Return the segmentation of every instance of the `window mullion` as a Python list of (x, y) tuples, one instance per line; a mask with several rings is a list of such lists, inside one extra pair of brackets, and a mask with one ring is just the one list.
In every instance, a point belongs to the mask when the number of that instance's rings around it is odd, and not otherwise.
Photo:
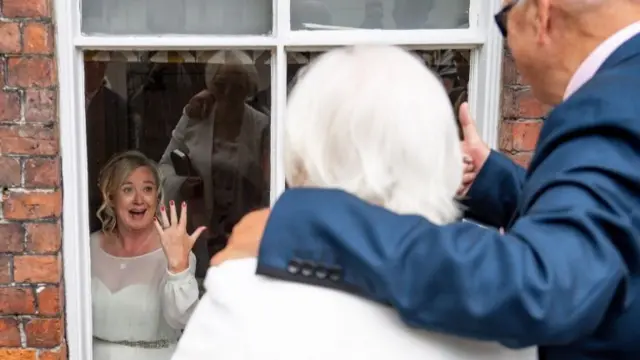
[(286, 51), (283, 45), (278, 45), (272, 57), (272, 67), (271, 71), (272, 77), (272, 99), (271, 144), (271, 152), (270, 156), (271, 170), (271, 185), (270, 200), (272, 205), (285, 188), (285, 184), (284, 167), (282, 154), (283, 146), (284, 125), (286, 108), (287, 94), (287, 56)]
[(501, 114), (500, 109), (502, 73), (502, 61), (504, 41), (493, 21), (492, 15), (500, 9), (501, 0), (490, 0), (482, 10), (479, 32), (484, 33), (484, 45), (473, 52), (471, 66), (469, 88), (471, 112), (475, 118), (483, 140), (493, 148), (498, 147), (498, 131)]

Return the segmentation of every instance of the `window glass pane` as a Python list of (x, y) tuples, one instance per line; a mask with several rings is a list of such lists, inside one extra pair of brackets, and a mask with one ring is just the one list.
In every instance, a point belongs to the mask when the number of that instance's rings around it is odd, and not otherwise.
[(272, 27), (272, 0), (82, 0), (82, 32), (89, 34), (213, 34), (219, 35), (230, 34), (251, 34), (255, 35), (270, 34)]
[[(453, 105), (456, 115), (461, 104), (468, 100), (468, 88), (470, 65), (470, 50), (462, 50), (442, 49), (444, 50), (422, 51), (413, 51), (416, 55), (422, 58), (427, 66), (439, 75), (449, 95), (449, 98)], [(288, 84), (290, 89), (294, 86), (296, 80), (304, 70), (306, 64), (322, 53), (316, 52), (293, 52), (288, 54)]]
[[(205, 276), (211, 256), (224, 246), (233, 226), (245, 213), (269, 204), (270, 51), (233, 51), (207, 52), (85, 52), (86, 117), (90, 211), (93, 307), (94, 355), (99, 359), (116, 359), (128, 357), (116, 351), (129, 348), (112, 344), (142, 341), (146, 343), (135, 348), (137, 352), (147, 351), (143, 346), (159, 346), (166, 355), (151, 348), (149, 358), (168, 358), (187, 318), (189, 294), (198, 294), (198, 285)], [(155, 187), (164, 190), (164, 204), (186, 202), (188, 206), (187, 228), (190, 233), (200, 226), (208, 227), (193, 247), (195, 277), (168, 279), (167, 268), (169, 263), (160, 245), (153, 222), (157, 207), (162, 206)], [(152, 172), (133, 155), (104, 170), (114, 155), (134, 148), (158, 164), (162, 178), (157, 185)], [(102, 222), (96, 215), (101, 210)], [(171, 302), (181, 301), (180, 307)]]
[(436, 29), (467, 28), (469, 24), (469, 0), (291, 0), (291, 26), (293, 30), (316, 30), (339, 29)]

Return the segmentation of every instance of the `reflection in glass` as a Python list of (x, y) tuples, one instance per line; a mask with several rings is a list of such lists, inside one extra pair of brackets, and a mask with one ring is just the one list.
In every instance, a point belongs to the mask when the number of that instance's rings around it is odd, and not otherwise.
[(249, 210), (269, 205), (269, 141), (270, 52), (258, 51), (170, 52), (85, 52), (87, 100), (87, 130), (90, 213), (91, 231), (100, 230), (100, 223), (95, 215), (101, 203), (101, 194), (97, 186), (100, 170), (113, 154), (129, 149), (136, 149), (158, 162), (162, 173), (165, 205), (172, 200), (178, 203), (186, 201), (189, 207), (188, 231), (192, 231), (199, 226), (205, 226), (209, 229), (202, 235), (193, 250), (197, 258), (197, 277), (201, 280), (206, 273), (210, 257), (224, 246), (233, 225)]
[[(257, 68), (246, 53), (239, 51), (222, 51), (217, 56), (218, 62), (207, 64), (205, 68), (206, 89), (190, 101), (172, 133), (171, 139), (160, 160), (161, 168), (165, 177), (164, 188), (168, 199), (187, 202), (191, 210), (190, 226), (194, 229), (199, 226), (207, 227), (197, 250), (201, 257), (210, 257), (224, 247), (234, 225), (248, 212), (268, 204), (269, 176), (269, 116), (248, 103), (258, 92), (260, 79)], [(198, 274), (204, 275), (209, 264), (203, 264)]]
[(89, 34), (206, 34), (227, 35), (231, 34), (250, 35), (258, 35), (269, 34), (272, 28), (272, 0), (82, 0), (82, 32)]
[[(424, 51), (414, 51), (413, 53), (423, 59), (426, 65), (440, 77), (449, 95), (449, 97), (457, 116), (460, 105), (468, 99), (468, 88), (470, 65), (470, 50), (462, 50), (442, 49), (444, 50)], [(288, 54), (289, 61), (288, 68), (288, 87), (291, 89), (299, 77), (303, 75), (306, 65), (321, 53), (315, 52), (298, 52)]]
[(353, 0), (349, 1), (339, 0), (291, 0), (291, 29), (296, 30), (365, 29), (444, 29), (465, 28), (469, 26), (469, 0)]

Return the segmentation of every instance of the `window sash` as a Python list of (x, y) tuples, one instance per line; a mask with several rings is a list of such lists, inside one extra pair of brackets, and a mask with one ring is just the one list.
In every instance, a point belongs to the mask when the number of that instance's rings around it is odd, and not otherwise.
[[(389, 32), (399, 32), (448, 31), (454, 29), (438, 29), (424, 30), (420, 29), (396, 30), (387, 29), (379, 30), (360, 29), (354, 30), (330, 30), (326, 31), (318, 30), (309, 31), (299, 30), (291, 30), (291, 0), (272, 0), (272, 33), (263, 35), (220, 35), (212, 34), (208, 36), (181, 34), (179, 37), (188, 38), (192, 37), (217, 38), (223, 38), (227, 37), (232, 38), (258, 38), (263, 37), (279, 39), (285, 38), (288, 33), (331, 33), (366, 32), (374, 33), (382, 31)], [(502, 3), (500, 0), (470, 0), (468, 12), (469, 16), (469, 27), (460, 30), (466, 30), (472, 32), (476, 32), (481, 29), (485, 14), (487, 8), (495, 9), (493, 5)], [(73, 33), (81, 37), (89, 37), (93, 38), (108, 37), (128, 37), (137, 35), (83, 34), (81, 30), (82, 14), (81, 15), (82, 0), (54, 0), (57, 1), (68, 3), (74, 11), (74, 15), (71, 19), (65, 16), (62, 20), (67, 21), (71, 20)], [(171, 38), (170, 34), (161, 34), (146, 36), (140, 36), (141, 38), (164, 37)]]

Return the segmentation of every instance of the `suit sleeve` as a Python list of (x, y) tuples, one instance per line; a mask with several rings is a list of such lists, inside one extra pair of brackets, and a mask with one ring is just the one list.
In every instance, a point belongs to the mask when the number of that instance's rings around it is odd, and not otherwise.
[[(500, 342), (509, 347), (562, 344), (570, 342), (594, 331), (608, 311), (623, 306), (629, 270), (621, 254), (638, 254), (637, 233), (629, 217), (639, 199), (638, 190), (630, 178), (638, 179), (635, 163), (640, 159), (631, 147), (622, 151), (617, 143), (596, 134), (562, 144), (539, 166), (528, 182), (532, 187), (531, 195), (523, 199), (523, 213), (506, 235), (465, 222), (436, 226), (418, 216), (398, 215), (361, 201), (340, 191), (328, 190), (297, 190), (286, 192), (274, 207), (265, 231), (260, 251), (258, 272), (346, 290), (392, 305), (408, 325), (457, 335)], [(330, 269), (336, 276), (327, 280), (293, 271), (298, 263), (319, 269)], [(580, 152), (584, 163), (579, 163), (574, 155)]]
[(516, 164), (504, 155), (491, 150), (491, 153), (462, 203), (466, 209), (464, 216), (497, 228), (507, 226), (513, 215), (517, 206), (517, 201), (521, 196), (525, 175), (525, 169)]

